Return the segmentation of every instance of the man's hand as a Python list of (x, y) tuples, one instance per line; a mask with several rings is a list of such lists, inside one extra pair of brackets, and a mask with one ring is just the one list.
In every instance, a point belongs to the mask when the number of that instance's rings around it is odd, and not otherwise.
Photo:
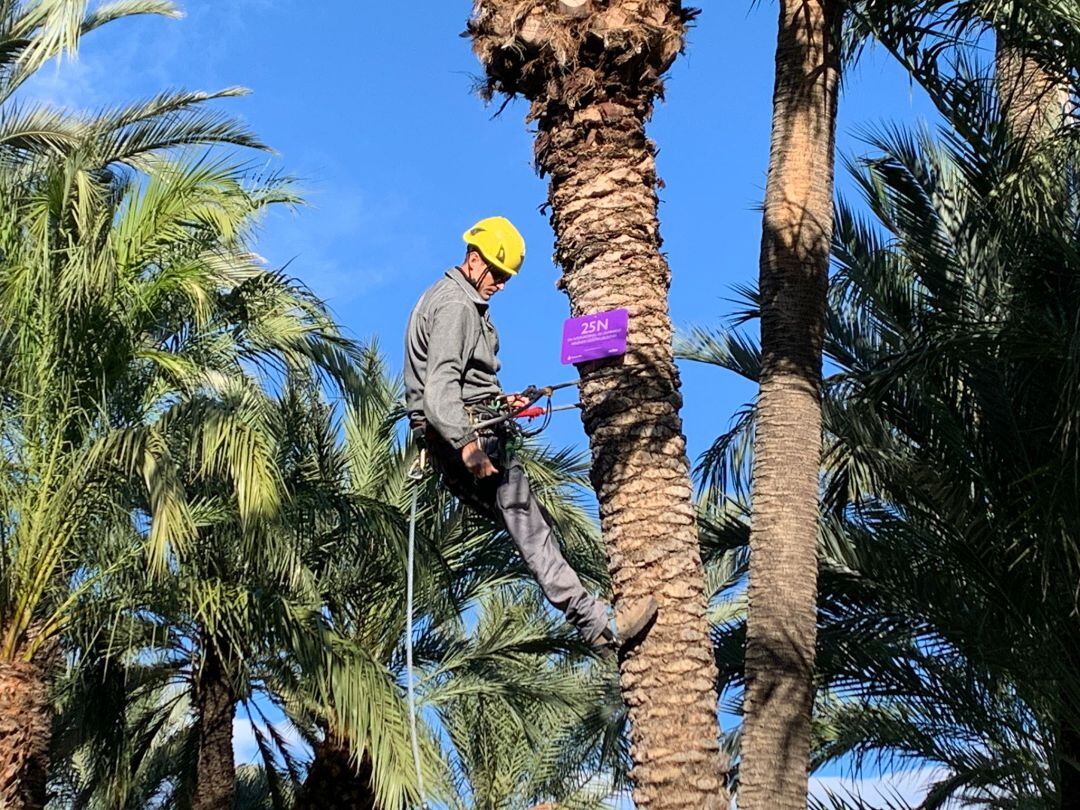
[(529, 399), (518, 394), (510, 394), (505, 397), (508, 406), (512, 412), (523, 409), (529, 405)]
[(478, 441), (474, 441), (461, 447), (461, 456), (465, 465), (476, 478), (481, 479), (496, 474), (500, 471), (495, 467), (491, 460), (481, 447)]

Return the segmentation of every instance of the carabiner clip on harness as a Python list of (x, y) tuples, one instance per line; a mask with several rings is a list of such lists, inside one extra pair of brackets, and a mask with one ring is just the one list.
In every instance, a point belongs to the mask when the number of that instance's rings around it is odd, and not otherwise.
[[(513, 424), (510, 420), (544, 418), (537, 428), (526, 430), (514, 427), (523, 437), (534, 437), (547, 428), (550, 423), (552, 413), (580, 407), (577, 403), (552, 408), (552, 396), (553, 392), (579, 384), (577, 379), (555, 385), (540, 387), (530, 385), (516, 395), (526, 400), (526, 404), (516, 409), (511, 409), (497, 416), (477, 423), (472, 427), (478, 432), (492, 429), (505, 424)], [(537, 403), (546, 398), (547, 402), (545, 407), (538, 407)]]

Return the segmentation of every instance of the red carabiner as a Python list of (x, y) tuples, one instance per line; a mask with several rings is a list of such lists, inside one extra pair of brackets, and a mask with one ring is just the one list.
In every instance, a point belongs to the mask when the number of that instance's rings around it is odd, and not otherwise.
[(514, 417), (519, 419), (523, 418), (531, 420), (543, 416), (546, 412), (544, 408), (537, 406), (533, 406), (525, 409), (514, 414)]

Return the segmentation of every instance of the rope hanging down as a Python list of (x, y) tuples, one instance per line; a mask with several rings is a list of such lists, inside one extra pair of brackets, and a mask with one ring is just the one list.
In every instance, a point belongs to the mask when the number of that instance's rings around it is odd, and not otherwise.
[(427, 808), (418, 741), (415, 692), (414, 687), (413, 638), (415, 537), (420, 484), (423, 478), (426, 464), (426, 451), (422, 449), (408, 473), (412, 490), (407, 552), (406, 642), (407, 693), (410, 722), (411, 745), (421, 806)]

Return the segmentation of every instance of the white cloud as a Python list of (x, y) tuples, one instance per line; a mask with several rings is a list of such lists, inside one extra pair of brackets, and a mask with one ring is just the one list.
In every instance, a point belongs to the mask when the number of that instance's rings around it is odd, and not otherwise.
[(190, 61), (185, 52), (185, 37), (192, 36), (188, 21), (154, 17), (137, 17), (112, 23), (83, 37), (76, 55), (53, 61), (41, 68), (19, 91), (19, 97), (28, 101), (80, 111), (95, 111), (103, 107), (132, 101), (154, 95), (177, 84), (178, 69)]
[[(311, 190), (301, 187), (309, 203), (295, 212), (277, 211), (270, 215), (261, 230), (258, 241), (261, 250), (275, 267), (294, 259), (287, 272), (300, 278), (335, 309), (345, 307), (394, 280), (400, 275), (394, 264), (405, 254), (411, 265), (423, 265), (416, 257), (428, 249), (423, 239), (414, 237), (405, 226), (408, 210), (404, 201), (391, 194), (369, 196), (355, 186), (320, 183), (321, 188)], [(332, 167), (322, 173), (332, 177), (336, 174)]]

